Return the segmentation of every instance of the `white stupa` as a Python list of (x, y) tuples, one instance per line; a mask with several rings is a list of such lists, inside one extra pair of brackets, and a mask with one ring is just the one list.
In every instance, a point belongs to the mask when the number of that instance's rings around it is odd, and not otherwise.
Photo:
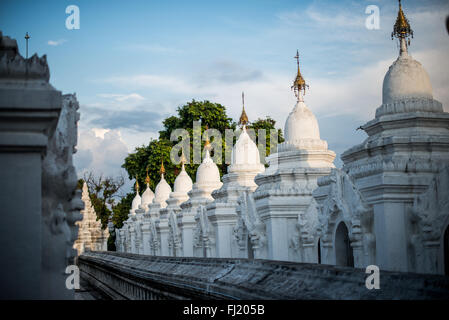
[(320, 134), (318, 122), (314, 114), (307, 106), (304, 101), (304, 94), (308, 86), (301, 74), (299, 66), (299, 54), (297, 54), (298, 60), (298, 67), (297, 76), (292, 87), (297, 98), (297, 103), (286, 119), (284, 131), (285, 137), (285, 141), (278, 145), (278, 153), (268, 158), (270, 164), (269, 171), (276, 169), (278, 165), (284, 167), (296, 168), (303, 167), (333, 167), (333, 161), (336, 154), (332, 151), (328, 150), (328, 146), (326, 141), (320, 139)]
[(136, 213), (135, 211), (138, 209), (141, 204), (142, 200), (139, 193), (139, 185), (137, 179), (136, 180), (136, 185), (135, 183), (136, 191), (136, 195), (133, 199), (131, 207), (130, 214), (135, 215)]
[(234, 238), (234, 229), (237, 224), (238, 216), (236, 210), (238, 198), (245, 192), (253, 192), (257, 187), (254, 179), (256, 175), (264, 171), (265, 167), (260, 161), (260, 157), (259, 150), (256, 144), (249, 135), (246, 128), (248, 121), (244, 106), (244, 96), (242, 92), (243, 108), (239, 123), (242, 127), (241, 132), (232, 150), (231, 161), (227, 174), (223, 176), (223, 183), (222, 187), (212, 193), (214, 201), (207, 205), (207, 215), (214, 230), (215, 238), (215, 256), (223, 258), (228, 257), (239, 256), (245, 258), (247, 254), (242, 254), (243, 250), (238, 246), (242, 245), (246, 246), (247, 242), (239, 244)]
[[(367, 203), (374, 208), (373, 222), (366, 218), (358, 228), (374, 235), (370, 245), (360, 242), (360, 247), (373, 247), (377, 250), (364, 251), (353, 245), (355, 261), (369, 261), (365, 264), (375, 264), (386, 270), (421, 272), (437, 272), (438, 267), (439, 237), (439, 222), (430, 222), (437, 206), (436, 201), (426, 209), (418, 208), (415, 197), (424, 189), (429, 192), (428, 199), (432, 199), (431, 193), (437, 191), (427, 187), (435, 176), (435, 172), (440, 172), (447, 166), (449, 157), (449, 114), (443, 111), (442, 104), (433, 98), (432, 87), (427, 73), (421, 64), (412, 58), (408, 51), (413, 32), (399, 1), (399, 9), (391, 38), (397, 38), (400, 46), (398, 58), (392, 64), (384, 77), (382, 97), (382, 105), (376, 109), (376, 116), (361, 127), (369, 136), (361, 143), (344, 152), (341, 157), (344, 163), (343, 171), (353, 178), (355, 186)], [(415, 221), (429, 221), (423, 229), (419, 227), (409, 228)], [(410, 204), (415, 202), (416, 215), (411, 219)], [(335, 201), (335, 197), (329, 196), (328, 202)], [(323, 183), (320, 189), (329, 188)], [(356, 263), (356, 267), (365, 267), (363, 265)], [(398, 216), (403, 220), (398, 224)]]
[(181, 251), (180, 242), (181, 242), (178, 224), (178, 215), (181, 210), (180, 204), (188, 200), (189, 198), (188, 193), (192, 188), (193, 184), (192, 180), (185, 170), (186, 159), (183, 152), (181, 159), (182, 167), (180, 172), (175, 180), (173, 191), (170, 195), (169, 199), (167, 199), (167, 207), (161, 210), (161, 219), (163, 216), (166, 220), (161, 226), (167, 226), (168, 230), (167, 240), (166, 243), (161, 243), (161, 246), (166, 247), (162, 250), (168, 250), (170, 256), (177, 256), (181, 255)]
[[(277, 152), (267, 157), (269, 166), (265, 172), (256, 176), (255, 181), (258, 187), (252, 196), (254, 200), (257, 213), (261, 220), (265, 222), (266, 234), (277, 235), (271, 239), (273, 247), (282, 249), (263, 252), (264, 244), (254, 242), (253, 247), (258, 248), (254, 253), (255, 257), (266, 257), (270, 259), (314, 262), (302, 257), (307, 257), (316, 244), (312, 242), (292, 245), (291, 241), (295, 238), (298, 231), (295, 226), (298, 225), (299, 218), (306, 210), (312, 200), (312, 191), (317, 187), (317, 177), (328, 175), (334, 166), (333, 161), (335, 157), (335, 153), (327, 148), (327, 142), (320, 139), (319, 125), (316, 118), (304, 101), (305, 92), (308, 87), (300, 71), (299, 62), (299, 54), (297, 51), (297, 74), (292, 87), (294, 91), (297, 101), (295, 106), (285, 122), (285, 141), (278, 145)], [(254, 229), (249, 232), (256, 232)]]
[(141, 207), (144, 211), (148, 210), (148, 205), (154, 201), (152, 200), (156, 197), (155, 196), (153, 192), (149, 187), (150, 179), (147, 170), (147, 174), (145, 182), (146, 184), (146, 189), (142, 195), (141, 203)]
[(161, 208), (165, 208), (167, 205), (166, 201), (169, 197), (172, 191), (170, 186), (164, 178), (165, 170), (164, 166), (162, 161), (160, 170), (161, 178), (160, 182), (156, 185), (154, 198), (151, 204), (149, 204), (150, 211), (150, 215), (153, 208), (158, 210)]
[(413, 37), (413, 32), (399, 2), (399, 10), (392, 36), (398, 38), (400, 47), (398, 59), (390, 66), (384, 78), (382, 94), (382, 104), (376, 111), (376, 118), (386, 115), (414, 112), (425, 112), (438, 113), (443, 112), (442, 104), (433, 99), (433, 91), (429, 76), (424, 67), (409, 54), (408, 49), (410, 42), (410, 37)]
[(239, 122), (242, 126), (242, 130), (236, 143), (233, 147), (231, 158), (231, 163), (228, 169), (228, 173), (237, 173), (238, 176), (245, 177), (244, 181), (240, 179), (240, 184), (246, 186), (256, 186), (254, 182), (254, 176), (259, 173), (265, 170), (265, 166), (261, 163), (259, 150), (255, 142), (252, 140), (247, 131), (246, 126), (248, 122), (248, 118), (244, 106), (244, 94), (242, 94), (243, 107)]
[(219, 170), (217, 166), (213, 161), (210, 155), (210, 148), (211, 148), (209, 140), (207, 139), (204, 147), (205, 153), (204, 159), (198, 168), (196, 175), (196, 181), (193, 185), (192, 189), (188, 193), (189, 199), (180, 205), (181, 211), (179, 214), (178, 220), (182, 227), (180, 234), (182, 246), (180, 251), (183, 256), (194, 256), (194, 250), (189, 244), (193, 243), (194, 234), (194, 230), (198, 228), (198, 219), (197, 215), (199, 207), (204, 207), (213, 200), (211, 195), (212, 191), (219, 189), (222, 185), (220, 178)]
[(187, 173), (185, 169), (185, 164), (186, 160), (183, 153), (181, 160), (182, 164), (181, 171), (175, 180), (174, 185), (173, 191), (170, 195), (169, 199), (166, 201), (168, 205), (166, 209), (173, 209), (180, 210), (179, 205), (184, 202), (188, 200), (189, 196), (188, 197), (188, 192), (192, 189), (193, 185), (192, 179), (190, 177)]

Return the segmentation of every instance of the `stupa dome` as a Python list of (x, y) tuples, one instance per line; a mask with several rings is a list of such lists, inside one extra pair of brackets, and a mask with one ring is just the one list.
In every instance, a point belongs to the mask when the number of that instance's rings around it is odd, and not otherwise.
[(298, 141), (307, 139), (320, 140), (319, 126), (316, 118), (309, 108), (305, 104), (303, 101), (298, 101), (295, 107), (289, 115), (286, 121), (285, 126), (285, 140), (293, 144)]
[(141, 204), (141, 198), (138, 192), (138, 190), (137, 189), (137, 193), (132, 202), (131, 210), (132, 211), (130, 212), (134, 214), (136, 209), (138, 209), (140, 204)]
[(147, 210), (147, 205), (151, 203), (152, 203), (153, 200), (155, 196), (153, 192), (150, 188), (148, 183), (147, 182), (147, 187), (145, 191), (142, 195), (141, 206), (143, 209)]
[(183, 193), (187, 194), (192, 188), (193, 184), (192, 180), (185, 170), (184, 164), (182, 165), (182, 169), (181, 171), (175, 180), (174, 185), (174, 192), (179, 193)]
[(400, 53), (398, 58), (390, 67), (384, 78), (383, 85), (383, 104), (389, 104), (400, 100), (417, 99), (433, 99), (432, 87), (429, 76), (421, 64), (408, 55), (407, 40), (410, 45), (410, 37), (413, 37), (413, 31), (408, 20), (403, 12), (401, 3), (399, 0), (399, 8), (397, 18), (391, 36), (399, 39), (400, 49)]
[(255, 142), (251, 138), (248, 134), (244, 125), (242, 131), (236, 143), (233, 148), (231, 156), (231, 165), (255, 164), (260, 164), (260, 156), (258, 148)]
[(426, 71), (420, 63), (407, 54), (407, 51), (403, 51), (395, 62), (390, 67), (384, 78), (383, 85), (383, 104), (392, 103), (399, 100), (418, 98), (424, 98), (433, 99), (433, 92), (429, 76)]
[(196, 183), (199, 185), (210, 185), (214, 184), (221, 183), (220, 178), (220, 176), (218, 168), (210, 156), (209, 150), (206, 150), (206, 154), (201, 164), (198, 168), (196, 175)]
[(155, 189), (155, 196), (153, 202), (158, 203), (159, 203), (163, 206), (167, 204), (165, 202), (169, 197), (170, 193), (172, 192), (171, 188), (164, 178), (164, 173), (163, 175), (162, 173), (160, 182), (158, 184)]

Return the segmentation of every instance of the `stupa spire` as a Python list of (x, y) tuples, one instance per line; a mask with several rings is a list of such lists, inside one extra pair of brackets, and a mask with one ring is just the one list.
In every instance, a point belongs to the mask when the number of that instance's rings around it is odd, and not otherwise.
[(162, 158), (160, 170), (161, 179), (165, 178), (164, 177), (165, 171), (166, 173), (163, 160)]
[(136, 177), (136, 181), (135, 186), (137, 194), (139, 193), (139, 185), (137, 175)]
[(245, 128), (245, 127), (248, 122), (248, 117), (245, 111), (244, 100), (244, 92), (242, 92), (242, 112), (239, 120), (239, 124), (242, 125), (243, 128)]
[(148, 167), (146, 170), (146, 175), (145, 182), (147, 186), (148, 187), (150, 183), (150, 178), (148, 172)]
[(300, 72), (299, 59), (299, 52), (297, 49), (297, 53), (295, 57), (294, 57), (297, 61), (297, 75), (291, 88), (294, 92), (298, 102), (303, 101), (303, 97), (305, 94), (306, 88), (310, 87), (306, 84), (306, 83)]
[(204, 148), (206, 151), (210, 151), (211, 149), (211, 142), (210, 144), (209, 136), (206, 131), (208, 130), (208, 125), (206, 125), (205, 128), (205, 133), (204, 133), (206, 136), (206, 140), (204, 146)]
[(400, 55), (407, 54), (407, 46), (410, 45), (410, 37), (413, 38), (413, 31), (410, 26), (410, 24), (403, 11), (402, 8), (401, 0), (399, 0), (399, 8), (397, 18), (393, 28), (393, 31), (391, 35), (392, 39), (395, 37), (399, 39), (400, 43)]
[(184, 171), (185, 169), (185, 164), (187, 161), (187, 160), (184, 154), (183, 149), (182, 152), (180, 161), (182, 165), (182, 169), (180, 170)]

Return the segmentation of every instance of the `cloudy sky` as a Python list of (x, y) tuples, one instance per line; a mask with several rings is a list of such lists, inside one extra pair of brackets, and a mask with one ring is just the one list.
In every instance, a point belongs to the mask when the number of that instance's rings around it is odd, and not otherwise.
[[(52, 85), (65, 93), (76, 93), (80, 103), (79, 144), (75, 159), (79, 175), (86, 169), (113, 176), (122, 173), (121, 165), (127, 154), (157, 135), (162, 119), (174, 113), (177, 107), (192, 99), (214, 101), (225, 105), (230, 116), (237, 120), (241, 110), (241, 92), (244, 91), (249, 119), (270, 115), (282, 129), (285, 121), (295, 102), (295, 98), (290, 89), (296, 70), (294, 55), (299, 48), (302, 72), (310, 87), (305, 101), (318, 118), (322, 137), (337, 154), (336, 166), (341, 166), (340, 153), (365, 138), (365, 134), (355, 129), (374, 117), (375, 110), (381, 103), (382, 78), (398, 54), (398, 45), (390, 36), (397, 12), (397, 0), (346, 1), (317, 0), (301, 1), (256, 0), (224, 1), (86, 1), (40, 1), (0, 0), (0, 30), (5, 34), (17, 39), (23, 56), (25, 51), (24, 32), (30, 32), (29, 53), (47, 54)], [(449, 1), (428, 1), (410, 0), (403, 2), (405, 12), (415, 33), (410, 49), (411, 55), (423, 64), (431, 78), (435, 96), (449, 111), (449, 37), (444, 26), (445, 16), (449, 14)], [(380, 8), (380, 29), (368, 30), (365, 25), (366, 7), (374, 4)], [(66, 7), (73, 4), (80, 8), (80, 30), (66, 29)]]

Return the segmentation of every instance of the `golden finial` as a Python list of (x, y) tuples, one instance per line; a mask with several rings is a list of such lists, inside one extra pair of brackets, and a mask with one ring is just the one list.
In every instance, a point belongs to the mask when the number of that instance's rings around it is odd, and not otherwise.
[(160, 173), (161, 175), (165, 174), (165, 170), (163, 160), (163, 158), (161, 164)]
[(297, 61), (297, 75), (291, 88), (294, 92), (296, 97), (297, 97), (298, 101), (302, 101), (302, 95), (305, 95), (306, 88), (310, 87), (306, 84), (306, 83), (304, 79), (301, 74), (299, 64), (299, 52), (297, 49), (297, 53), (295, 57), (294, 57)]
[(402, 9), (401, 0), (399, 0), (399, 9), (396, 21), (391, 35), (392, 39), (395, 37), (399, 39), (404, 39), (408, 38), (408, 43), (410, 46), (410, 37), (414, 38), (413, 37), (413, 31), (410, 26), (409, 22), (404, 13)]
[(146, 170), (146, 177), (145, 182), (148, 186), (150, 183), (150, 178), (148, 172), (148, 167)]
[(138, 180), (136, 175), (136, 180), (135, 187), (138, 194), (139, 192), (139, 185)]
[(208, 130), (208, 125), (206, 125), (205, 128), (206, 142), (205, 140), (204, 148), (205, 150), (209, 150), (209, 151), (211, 150), (211, 146), (209, 138), (209, 136), (206, 131)]
[(187, 160), (184, 154), (183, 149), (182, 152), (181, 156), (180, 161), (182, 165), (183, 167), (184, 165), (187, 161)]
[(242, 112), (239, 120), (239, 124), (243, 126), (244, 126), (248, 123), (248, 119), (247, 115), (245, 111), (244, 102), (244, 92), (242, 92)]

